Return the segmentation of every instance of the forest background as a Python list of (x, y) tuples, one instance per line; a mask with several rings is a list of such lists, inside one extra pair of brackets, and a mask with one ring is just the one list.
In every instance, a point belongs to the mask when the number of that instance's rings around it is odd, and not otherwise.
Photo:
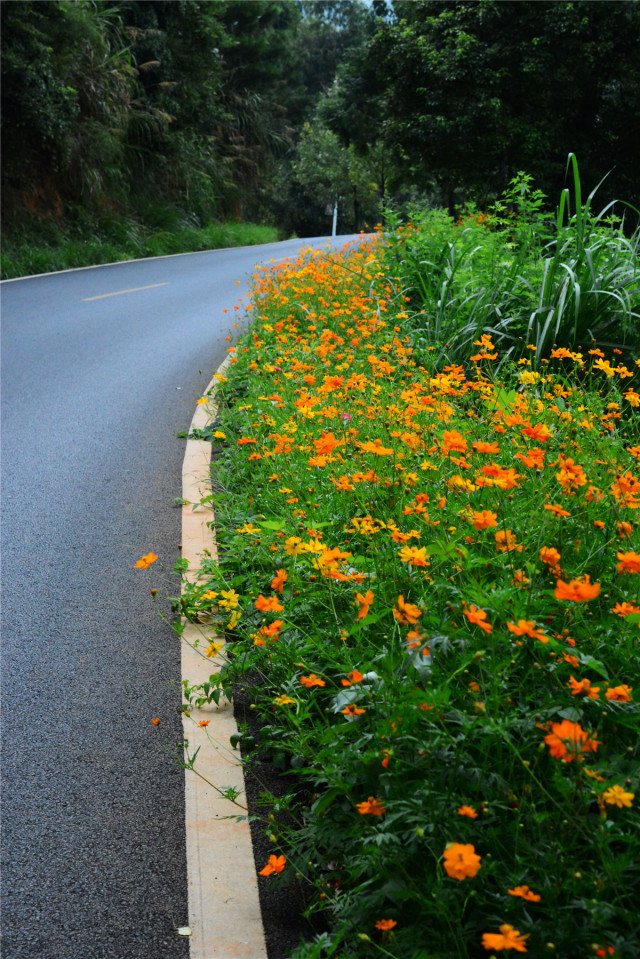
[[(2, 195), (3, 277), (125, 257), (223, 245), (213, 227), (222, 223), (259, 224), (272, 228), (252, 239), (329, 234), (334, 200), (339, 199), (338, 233), (358, 232), (380, 221), (385, 207), (442, 206), (455, 216), (470, 204), (485, 210), (519, 171), (527, 171), (536, 187), (554, 203), (564, 183), (567, 153), (578, 155), (583, 183), (590, 189), (606, 176), (598, 195), (601, 204), (618, 197), (637, 205), (640, 176), (640, 9), (636, 0), (547, 2), (327, 0), (2, 0)], [(234, 242), (252, 242), (245, 231)]]

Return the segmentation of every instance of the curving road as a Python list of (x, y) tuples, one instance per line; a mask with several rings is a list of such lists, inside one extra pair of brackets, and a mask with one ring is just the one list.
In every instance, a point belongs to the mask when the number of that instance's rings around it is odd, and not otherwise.
[[(179, 555), (181, 511), (172, 507), (179, 494), (183, 443), (175, 437), (189, 426), (196, 400), (224, 356), (238, 296), (254, 265), (297, 255), (302, 246), (327, 244), (326, 238), (131, 262), (2, 283), (2, 874), (3, 957), (10, 959), (187, 959), (189, 943), (174, 930), (187, 922), (183, 772), (164, 750), (150, 719), (159, 715), (168, 746), (180, 740), (180, 645), (154, 608), (147, 589), (162, 586), (161, 562), (169, 572)], [(133, 571), (135, 560), (152, 550), (161, 558), (148, 572)]]

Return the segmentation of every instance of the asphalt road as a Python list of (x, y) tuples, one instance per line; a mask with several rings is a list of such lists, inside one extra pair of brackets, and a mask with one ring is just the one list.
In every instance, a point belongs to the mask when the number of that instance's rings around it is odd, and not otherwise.
[[(183, 771), (165, 750), (150, 719), (159, 716), (164, 740), (171, 748), (180, 738), (180, 644), (154, 607), (149, 588), (179, 590), (168, 574), (179, 556), (180, 512), (172, 503), (179, 494), (184, 446), (177, 433), (188, 428), (197, 399), (230, 346), (224, 339), (240, 314), (233, 309), (255, 264), (295, 256), (301, 247), (328, 242), (294, 240), (286, 243), (141, 261), (6, 282), (1, 285), (2, 324), (2, 926), (4, 959), (187, 959), (189, 942), (175, 933), (187, 920)], [(151, 550), (161, 558), (149, 571), (133, 570), (137, 559)]]

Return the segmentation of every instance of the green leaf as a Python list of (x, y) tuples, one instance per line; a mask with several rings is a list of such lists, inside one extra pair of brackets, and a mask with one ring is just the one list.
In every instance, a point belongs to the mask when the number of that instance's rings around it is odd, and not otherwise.
[(345, 795), (344, 789), (340, 787), (332, 787), (312, 805), (311, 811), (316, 813), (318, 815), (322, 814), (333, 802), (337, 797)]
[(604, 679), (608, 680), (609, 676), (605, 666), (593, 657), (589, 655), (580, 654), (578, 657), (583, 666), (587, 666), (599, 674)]
[(258, 525), (267, 530), (280, 531), (286, 526), (286, 520), (279, 520), (273, 519), (271, 520), (258, 521)]

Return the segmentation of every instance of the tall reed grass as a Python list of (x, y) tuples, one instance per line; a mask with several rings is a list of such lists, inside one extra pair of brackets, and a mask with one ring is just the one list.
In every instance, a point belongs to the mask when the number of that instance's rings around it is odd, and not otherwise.
[[(441, 210), (417, 211), (404, 227), (393, 216), (383, 261), (394, 277), (398, 301), (404, 300), (416, 348), (437, 352), (437, 357), (457, 362), (467, 355), (474, 339), (486, 331), (500, 344), (503, 361), (520, 356), (528, 345), (536, 346), (536, 362), (547, 357), (554, 346), (575, 349), (586, 345), (632, 352), (640, 342), (640, 228), (629, 231), (629, 220), (639, 214), (630, 204), (607, 204), (597, 215), (593, 212), (597, 186), (583, 204), (578, 162), (571, 154), (566, 167), (571, 170), (573, 190), (563, 189), (555, 217), (545, 214), (542, 194), (531, 189), (530, 178), (522, 173), (515, 177), (499, 203), (487, 214), (471, 211), (456, 223)], [(623, 218), (614, 216), (614, 208), (625, 207)]]

